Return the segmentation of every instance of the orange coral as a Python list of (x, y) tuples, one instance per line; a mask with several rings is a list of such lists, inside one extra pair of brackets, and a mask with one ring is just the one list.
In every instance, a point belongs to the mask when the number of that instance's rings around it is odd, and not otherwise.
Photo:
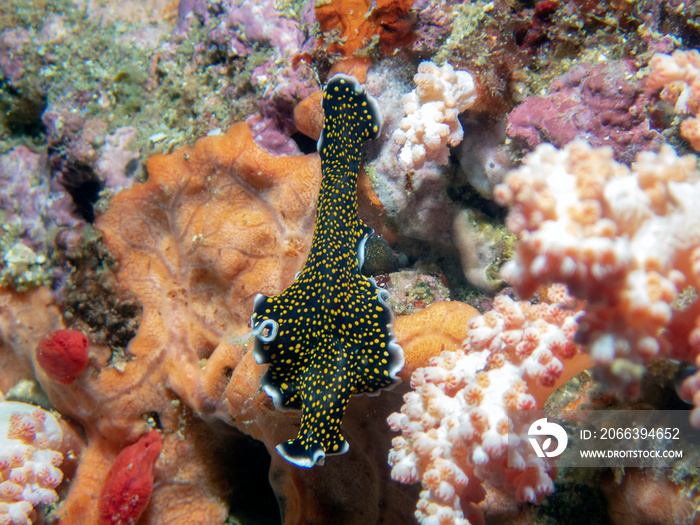
[(404, 368), (399, 375), (404, 381), (409, 381), (412, 374), (416, 368), (428, 366), (428, 362), (431, 357), (438, 356), (442, 351), (460, 349), (468, 333), (468, 320), (480, 314), (475, 308), (467, 304), (456, 301), (446, 301), (433, 304), (423, 310), (411, 315), (399, 317), (395, 320), (394, 328), (399, 345), (403, 348), (406, 362)]
[[(372, 38), (377, 34), (382, 52), (388, 54), (410, 43), (413, 38), (413, 21), (409, 13), (413, 0), (379, 0), (374, 3), (374, 8), (370, 9), (372, 2), (368, 0), (330, 0), (321, 4), (317, 3), (315, 9), (316, 17), (323, 32), (338, 30), (340, 38), (327, 46), (327, 51), (345, 56), (349, 56), (369, 43)], [(325, 45), (324, 39), (319, 39), (319, 46)]]
[[(247, 325), (254, 295), (259, 292), (273, 294), (290, 282), (306, 257), (314, 218), (313, 209), (320, 179), (320, 165), (317, 156), (273, 157), (256, 145), (247, 124), (235, 124), (226, 135), (200, 139), (193, 148), (183, 148), (170, 155), (156, 155), (148, 161), (149, 181), (115, 196), (107, 213), (97, 221), (97, 227), (103, 231), (108, 248), (119, 255), (119, 281), (138, 295), (144, 305), (144, 318), (162, 302), (184, 300), (188, 302), (191, 320), (201, 327), (203, 332), (220, 332), (228, 324)], [(162, 285), (169, 281), (175, 282), (167, 289), (157, 290), (142, 277), (155, 274), (164, 277), (155, 279)]]
[[(255, 145), (247, 124), (236, 124), (224, 135), (200, 139), (193, 148), (183, 148), (168, 156), (156, 155), (148, 161), (149, 180), (113, 198), (109, 211), (95, 223), (104, 232), (106, 246), (119, 257), (119, 283), (139, 296), (144, 310), (140, 330), (127, 349), (131, 355), (152, 359), (155, 348), (162, 352), (170, 387), (191, 407), (203, 410), (204, 396), (199, 380), (199, 360), (208, 357), (225, 333), (246, 332), (255, 293), (275, 294), (290, 283), (303, 262), (308, 251), (314, 216), (313, 210), (320, 177), (319, 162), (317, 156), (273, 157)], [(177, 352), (168, 353), (167, 348), (180, 348)]]
[(29, 379), (33, 376), (31, 360), (36, 346), (45, 333), (64, 328), (59, 311), (53, 304), (53, 300), (50, 290), (46, 288), (39, 288), (23, 293), (18, 293), (6, 288), (0, 288), (0, 366), (2, 370), (0, 377), (0, 392), (5, 393), (21, 379)]
[[(108, 211), (95, 224), (103, 233), (106, 246), (119, 261), (118, 283), (138, 296), (144, 310), (139, 329), (122, 357), (103, 346), (91, 344), (89, 366), (71, 385), (59, 384), (34, 363), (34, 373), (56, 407), (82, 425), (89, 442), (58, 515), (63, 523), (96, 523), (99, 489), (119, 451), (153, 426), (160, 427), (164, 438), (162, 460), (157, 463), (152, 501), (140, 523), (178, 523), (223, 524), (227, 515), (225, 492), (232, 483), (220, 484), (222, 461), (209, 453), (220, 438), (191, 409), (203, 415), (214, 413), (215, 407), (204, 383), (200, 365), (227, 334), (246, 332), (255, 293), (275, 294), (288, 285), (306, 257), (314, 221), (314, 204), (321, 175), (317, 155), (275, 158), (256, 146), (246, 124), (237, 124), (224, 136), (207, 137), (168, 156), (156, 155), (148, 161), (149, 180), (115, 196)], [(18, 301), (0, 316), (3, 337), (21, 370), (31, 367), (29, 359), (41, 335), (60, 327), (60, 317), (54, 310), (54, 321), (37, 326), (34, 332), (12, 317), (27, 309), (26, 324), (30, 324), (33, 300)], [(228, 436), (230, 446), (235, 449), (235, 437)]]
[[(183, 485), (158, 485), (158, 467), (152, 505), (172, 508), (185, 486), (190, 492), (199, 484), (197, 506), (202, 512), (202, 523), (221, 522), (226, 513), (221, 500), (203, 480), (210, 474), (195, 458), (210, 444), (208, 433), (198, 431), (201, 421), (187, 417), (188, 410), (179, 400), (203, 414), (213, 409), (201, 380), (200, 359), (206, 359), (225, 334), (246, 331), (255, 293), (277, 293), (289, 283), (307, 255), (313, 223), (313, 208), (321, 173), (317, 156), (274, 158), (254, 144), (248, 125), (236, 124), (225, 135), (203, 138), (192, 147), (182, 148), (169, 155), (156, 155), (148, 161), (149, 180), (115, 196), (107, 213), (100, 217), (95, 225), (104, 233), (106, 246), (119, 260), (118, 282), (138, 296), (144, 309), (139, 331), (128, 347), (129, 360), (96, 363), (100, 374), (82, 383), (80, 391), (54, 391), (52, 399), (61, 398), (65, 406), (82, 406), (75, 418), (99, 422), (93, 440), (109, 439), (103, 454), (113, 459), (125, 442), (132, 442), (147, 429), (144, 415), (156, 413), (165, 435), (163, 457), (171, 456), (184, 445), (169, 437), (174, 431), (189, 437), (186, 454), (178, 457), (177, 475)], [(171, 511), (190, 523), (187, 512)], [(67, 503), (66, 512), (76, 508)], [(147, 515), (159, 516), (153, 509)]]
[(356, 78), (360, 84), (364, 84), (366, 81), (368, 71), (372, 61), (366, 58), (350, 57), (349, 58), (345, 58), (335, 63), (331, 68), (328, 75), (329, 78), (338, 73), (342, 73)]
[(294, 109), (294, 118), (297, 129), (302, 133), (315, 140), (318, 140), (323, 126), (324, 117), (321, 105), (323, 92), (319, 90), (308, 96), (296, 105)]

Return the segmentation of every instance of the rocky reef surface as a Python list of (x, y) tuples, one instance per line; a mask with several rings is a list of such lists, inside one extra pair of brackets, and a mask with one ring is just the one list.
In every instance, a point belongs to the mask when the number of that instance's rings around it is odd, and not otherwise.
[[(675, 410), (700, 433), (700, 217), (697, 204), (700, 190), (700, 7), (675, 0), (475, 0), (327, 0), (323, 1), (161, 0), (6, 0), (0, 18), (0, 524), (237, 524), (698, 523), (700, 450), (689, 449), (669, 467), (569, 469), (531, 453), (526, 431), (508, 411), (546, 409), (552, 417), (582, 408), (590, 410)], [(393, 330), (405, 358), (401, 384), (377, 397), (352, 396), (341, 428), (350, 450), (307, 470), (286, 461), (274, 448), (298, 433), (299, 413), (278, 411), (260, 383), (267, 366), (255, 363), (250, 323), (256, 294), (277, 295), (293, 282), (310, 249), (322, 169), (317, 144), (324, 122), (321, 90), (336, 72), (356, 77), (382, 110), (383, 127), (363, 149), (357, 192), (358, 216), (376, 232), (365, 244), (363, 273), (375, 282), (395, 316)], [(520, 463), (508, 464), (508, 438), (513, 446)]]

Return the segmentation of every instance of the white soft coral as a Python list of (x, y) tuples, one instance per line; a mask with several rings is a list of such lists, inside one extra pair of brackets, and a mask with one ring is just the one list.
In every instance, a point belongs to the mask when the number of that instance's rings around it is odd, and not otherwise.
[(37, 505), (55, 503), (58, 499), (55, 490), (62, 480), (63, 474), (58, 468), (64, 458), (59, 450), (62, 440), (62, 431), (56, 418), (46, 411), (23, 403), (4, 401), (0, 393), (0, 524), (30, 525), (36, 517), (34, 509)]
[(676, 113), (691, 115), (680, 123), (680, 133), (696, 152), (700, 151), (700, 53), (698, 49), (686, 50), (678, 50), (670, 54), (655, 54), (650, 61), (650, 71), (647, 81), (652, 88), (663, 89), (660, 94), (661, 98), (674, 104)]
[[(553, 460), (536, 456), (527, 436), (530, 424), (526, 415), (522, 421), (511, 417), (514, 410), (522, 413), (542, 407), (549, 394), (568, 377), (575, 375), (588, 365), (588, 361), (580, 358), (580, 348), (573, 341), (579, 314), (576, 304), (563, 286), (551, 286), (546, 293), (546, 300), (535, 305), (525, 302), (516, 302), (504, 295), (496, 296), (492, 310), (469, 321), (469, 332), (461, 350), (444, 352), (439, 356), (431, 358), (429, 366), (416, 369), (411, 378), (412, 391), (406, 394), (401, 411), (387, 417), (390, 428), (402, 434), (393, 439), (389, 458), (392, 479), (404, 483), (421, 482), (422, 488), (415, 515), (421, 525), (446, 524), (463, 525), (482, 520), (475, 506), (483, 497), (482, 484), (486, 482), (516, 496), (519, 500), (539, 503), (555, 488), (551, 477), (555, 475)], [(512, 457), (514, 466), (507, 465)]]
[(425, 61), (418, 66), (418, 73), (413, 77), (417, 88), (403, 97), (402, 102), (406, 115), (393, 135), (394, 140), (402, 147), (399, 154), (399, 162), (404, 169), (419, 169), (428, 160), (433, 160), (440, 164), (447, 164), (449, 156), (448, 146), (455, 146), (460, 143), (463, 137), (463, 130), (457, 116), (473, 105), (476, 98), (476, 91), (472, 75), (465, 71), (455, 71), (451, 65), (447, 63), (440, 67), (431, 62)]

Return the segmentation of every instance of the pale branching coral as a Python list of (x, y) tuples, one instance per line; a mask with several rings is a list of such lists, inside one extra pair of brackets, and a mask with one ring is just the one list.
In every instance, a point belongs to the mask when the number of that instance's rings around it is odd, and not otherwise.
[(676, 113), (691, 115), (681, 123), (680, 130), (681, 136), (686, 139), (695, 151), (700, 151), (700, 52), (696, 49), (685, 51), (679, 50), (670, 55), (658, 53), (651, 60), (651, 72), (647, 78), (648, 84), (655, 88), (662, 88), (661, 97), (673, 103)]
[(386, 214), (386, 223), (392, 230), (400, 235), (431, 242), (448, 244), (450, 240), (450, 227), (456, 208), (447, 191), (450, 181), (449, 166), (441, 166), (433, 161), (425, 162), (422, 168), (407, 170), (397, 162), (402, 147), (394, 140), (394, 133), (399, 131), (404, 111), (401, 99), (415, 86), (411, 77), (404, 76), (404, 64), (397, 59), (385, 61), (367, 70), (366, 84), (368, 92), (377, 99), (383, 114), (383, 124), (380, 136), (368, 146), (377, 153), (376, 157), (370, 154), (364, 167), (374, 190)]
[(48, 412), (38, 407), (22, 403), (6, 401), (0, 393), (0, 524), (29, 525), (35, 521), (37, 517), (35, 507), (55, 503), (58, 499), (55, 489), (63, 479), (63, 474), (59, 468), (63, 460), (61, 451), (62, 431), (57, 419)]
[[(509, 491), (522, 501), (539, 502), (553, 490), (553, 466), (548, 460), (536, 457), (526, 438), (527, 429), (511, 419), (507, 411), (542, 408), (547, 395), (565, 380), (587, 366), (588, 362), (572, 339), (577, 327), (578, 314), (571, 299), (562, 287), (551, 287), (549, 300), (564, 302), (566, 309), (559, 304), (516, 302), (504, 295), (496, 297), (494, 310), (470, 320), (468, 335), (461, 350), (444, 352), (430, 361), (430, 366), (416, 370), (410, 379), (414, 391), (404, 395), (405, 403), (400, 412), (390, 415), (388, 421), (393, 430), (402, 432), (401, 436), (394, 439), (388, 462), (392, 465), (392, 478), (403, 483), (421, 482), (423, 487), (415, 516), (421, 524), (453, 523), (463, 525), (481, 518), (475, 506), (484, 496), (482, 485), (485, 481)], [(516, 467), (507, 467), (509, 453)]]
[(394, 140), (402, 146), (399, 156), (399, 162), (404, 169), (416, 169), (422, 167), (426, 160), (434, 160), (439, 164), (447, 164), (449, 155), (448, 146), (455, 146), (460, 143), (463, 137), (463, 130), (458, 119), (458, 115), (473, 105), (476, 99), (476, 88), (471, 74), (465, 71), (455, 71), (449, 63), (440, 67), (428, 61), (421, 63), (414, 78), (416, 89), (402, 98), (402, 102), (406, 115), (401, 122), (399, 127), (394, 133)]
[[(658, 153), (645, 152), (640, 154), (631, 169), (614, 161), (610, 148), (593, 149), (584, 142), (576, 141), (559, 151), (549, 145), (540, 145), (496, 192), (499, 202), (512, 207), (506, 223), (520, 238), (515, 259), (504, 266), (503, 275), (522, 293), (529, 296), (541, 283), (558, 282), (566, 284), (573, 295), (588, 302), (581, 324), (586, 327), (576, 337), (588, 346), (595, 362), (601, 365), (610, 380), (634, 395), (647, 364), (653, 359), (664, 356), (692, 362), (700, 356), (700, 310), (697, 302), (683, 308), (675, 308), (674, 303), (684, 288), (700, 286), (700, 177), (694, 156), (678, 157), (668, 145)], [(700, 410), (696, 408), (693, 422), (700, 427)]]

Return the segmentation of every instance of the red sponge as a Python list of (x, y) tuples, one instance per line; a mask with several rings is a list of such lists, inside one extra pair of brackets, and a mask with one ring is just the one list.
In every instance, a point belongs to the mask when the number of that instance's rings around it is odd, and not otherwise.
[(151, 430), (140, 438), (137, 442), (123, 449), (118, 455), (108, 474), (100, 496), (99, 507), (100, 525), (135, 525), (150, 502), (154, 482), (153, 467), (161, 451), (163, 442), (161, 434), (155, 430)]
[(82, 332), (71, 330), (57, 330), (47, 335), (41, 340), (36, 349), (36, 357), (39, 364), (49, 377), (58, 382), (65, 385), (71, 384), (86, 368), (88, 364), (88, 339)]

